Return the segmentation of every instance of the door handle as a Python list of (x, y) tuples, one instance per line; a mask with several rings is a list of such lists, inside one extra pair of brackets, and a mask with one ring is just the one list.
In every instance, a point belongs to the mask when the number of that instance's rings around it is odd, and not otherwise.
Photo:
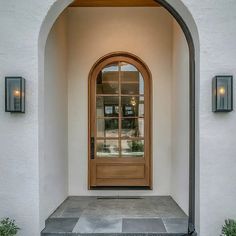
[(90, 156), (91, 160), (94, 159), (95, 146), (94, 141), (94, 137), (91, 137), (90, 140)]

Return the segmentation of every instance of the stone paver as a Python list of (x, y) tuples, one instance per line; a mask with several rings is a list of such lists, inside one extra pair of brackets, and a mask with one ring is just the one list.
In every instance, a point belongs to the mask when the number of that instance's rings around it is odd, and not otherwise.
[(188, 223), (188, 217), (170, 196), (157, 197), (153, 196), (149, 197), (144, 197), (112, 198), (90, 197), (68, 197), (49, 218), (46, 222), (46, 226), (42, 233), (43, 236), (52, 235), (91, 235), (163, 235), (182, 235), (187, 233)]

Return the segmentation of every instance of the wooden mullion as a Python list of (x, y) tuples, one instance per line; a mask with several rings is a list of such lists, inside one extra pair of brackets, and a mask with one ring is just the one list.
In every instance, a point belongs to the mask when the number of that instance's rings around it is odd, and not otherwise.
[(96, 94), (96, 97), (119, 97), (119, 94)]
[(122, 140), (138, 140), (136, 141), (140, 140), (144, 140), (146, 138), (142, 137), (121, 137), (117, 136), (119, 137), (96, 137), (97, 140), (119, 140), (117, 141)]
[(121, 97), (144, 97), (144, 94), (121, 94)]
[[(121, 119), (144, 119), (144, 116), (140, 116), (130, 117), (121, 116)], [(111, 119), (119, 119), (119, 116), (114, 117), (110, 117), (98, 116), (97, 119), (106, 119), (104, 120)]]
[(119, 84), (119, 130), (118, 134), (119, 138), (119, 159), (121, 156), (121, 152), (122, 154), (121, 148), (122, 150), (121, 145), (121, 127), (122, 129), (121, 122), (122, 122), (121, 115), (121, 63), (120, 61), (118, 62), (119, 68), (119, 76), (118, 80)]
[(123, 155), (122, 158), (132, 158), (136, 160), (136, 158), (144, 159), (144, 155), (142, 156), (127, 156)]
[(121, 137), (121, 140), (129, 140), (133, 141), (137, 140), (137, 141), (141, 140), (145, 140), (145, 137)]
[(121, 84), (139, 84), (139, 82), (135, 81), (121, 81)]
[(119, 82), (117, 81), (102, 81), (102, 84), (119, 84)]
[(122, 119), (144, 119), (144, 116), (140, 116), (130, 117), (122, 116)]
[(105, 140), (103, 141), (108, 140), (119, 140), (119, 137), (97, 137), (97, 140)]
[(111, 119), (119, 119), (119, 116), (114, 117), (110, 117), (98, 116), (97, 119), (106, 119), (104, 120)]

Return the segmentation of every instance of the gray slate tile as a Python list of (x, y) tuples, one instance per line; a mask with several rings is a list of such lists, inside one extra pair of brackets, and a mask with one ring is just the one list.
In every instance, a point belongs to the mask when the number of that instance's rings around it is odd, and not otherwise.
[(77, 222), (78, 222), (78, 218), (53, 218), (48, 220), (45, 229), (41, 232), (46, 233), (63, 233), (72, 232)]
[[(75, 236), (97, 235), (101, 236), (106, 235), (113, 236), (124, 236), (135, 235), (139, 236), (148, 235), (152, 235), (159, 236), (163, 234), (166, 236), (170, 235), (174, 236), (187, 231), (188, 217), (170, 196), (164, 196), (158, 197), (154, 196), (131, 199), (118, 198), (114, 199), (100, 199), (96, 197), (84, 197), (68, 197), (51, 216), (46, 222), (46, 227), (42, 235), (45, 236), (66, 236), (68, 235)], [(123, 222), (123, 229), (128, 231), (122, 233), (122, 219), (136, 219), (138, 218), (143, 218), (138, 222)], [(157, 223), (157, 218), (163, 219), (164, 222)], [(152, 219), (147, 222), (143, 219)], [(134, 234), (129, 232), (135, 230)], [(146, 233), (153, 231), (156, 233)], [(163, 223), (164, 223), (165, 230), (163, 228)], [(165, 232), (166, 229), (168, 233), (161, 233)], [(152, 222), (153, 219), (156, 222)]]
[(166, 218), (162, 220), (164, 221), (163, 222), (166, 228), (168, 233), (187, 233), (188, 231), (188, 219), (186, 218)]
[(125, 218), (122, 222), (122, 232), (129, 233), (155, 233), (153, 232), (163, 233), (167, 232), (165, 227), (162, 221), (163, 220), (159, 218), (155, 219), (150, 218), (150, 219), (145, 218), (129, 219)]

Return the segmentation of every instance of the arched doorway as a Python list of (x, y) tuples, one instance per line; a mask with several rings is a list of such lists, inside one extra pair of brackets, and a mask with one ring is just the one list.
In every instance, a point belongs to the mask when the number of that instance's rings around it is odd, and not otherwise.
[(151, 155), (151, 142), (152, 138), (151, 131), (151, 90), (151, 76), (149, 70), (145, 64), (135, 56), (131, 54), (123, 52), (117, 52), (105, 56), (95, 63), (90, 73), (89, 80), (89, 153), (88, 157), (89, 169), (89, 188), (102, 186), (103, 187), (146, 187), (151, 188), (152, 179), (151, 172), (152, 168)]
[[(190, 153), (189, 157), (190, 163), (190, 169), (189, 167), (190, 172), (189, 183), (190, 183), (189, 190), (190, 190), (189, 197), (189, 217), (190, 225), (194, 225), (195, 221), (195, 165), (195, 142), (196, 144), (195, 135), (195, 97), (196, 99), (195, 90), (195, 50), (192, 35), (186, 23), (181, 16), (175, 9), (174, 7), (167, 3), (167, 1), (162, 0), (157, 1), (168, 10), (174, 17), (178, 22), (181, 27), (182, 28), (188, 42), (190, 54), (190, 112)], [(58, 16), (60, 11), (68, 4), (66, 3), (61, 3), (61, 5), (57, 1), (56, 3), (58, 12), (54, 14), (53, 20)], [(47, 36), (47, 29), (45, 32), (43, 28), (41, 29), (45, 34), (42, 35), (43, 38)], [(54, 24), (52, 18), (50, 20), (50, 24)], [(45, 43), (41, 42), (43, 46), (43, 44)]]

